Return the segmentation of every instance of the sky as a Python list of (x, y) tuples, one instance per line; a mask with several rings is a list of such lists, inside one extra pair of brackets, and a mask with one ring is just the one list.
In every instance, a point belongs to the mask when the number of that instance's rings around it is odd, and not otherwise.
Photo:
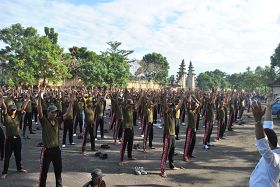
[[(25, 27), (31, 26), (37, 29), (39, 33), (43, 35), (45, 26), (52, 27), (59, 33), (59, 44), (66, 49), (73, 46), (85, 47), (96, 52), (104, 51), (108, 46), (105, 42), (112, 41), (122, 42), (121, 48), (135, 51), (129, 58), (140, 60), (146, 54), (154, 52), (160, 53), (167, 58), (170, 65), (169, 75), (176, 74), (183, 58), (188, 65), (191, 60), (196, 74), (207, 71), (218, 69), (229, 74), (244, 72), (249, 65), (253, 70), (258, 66), (270, 65), (270, 57), (280, 42), (280, 0), (274, 0), (150, 0), (23, 0), (0, 0), (0, 29), (4, 28), (16, 23), (20, 23)], [(136, 71), (134, 66), (131, 71)]]

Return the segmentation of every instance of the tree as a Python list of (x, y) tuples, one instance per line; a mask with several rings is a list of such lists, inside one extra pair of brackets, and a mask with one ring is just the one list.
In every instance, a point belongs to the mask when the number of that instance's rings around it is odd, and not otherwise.
[(219, 88), (224, 89), (229, 87), (229, 83), (226, 78), (227, 78), (228, 75), (224, 72), (221, 71), (217, 69), (213, 71), (207, 71), (203, 73), (200, 73), (197, 78), (198, 86), (199, 88), (204, 89), (215, 88)]
[(274, 80), (280, 81), (280, 42), (275, 50), (274, 54), (270, 57), (271, 61), (271, 66), (272, 72), (271, 70), (272, 75), (271, 73), (271, 78)]
[(8, 79), (12, 81), (17, 85), (33, 85), (37, 83), (41, 79), (43, 79), (43, 86), (47, 80), (54, 82), (60, 80), (64, 77), (69, 77), (70, 75), (66, 66), (63, 64), (61, 62), (63, 50), (57, 43), (57, 38), (58, 34), (54, 33), (54, 29), (52, 27), (51, 29), (45, 28), (46, 36), (40, 36), (35, 28), (29, 27), (25, 29), (19, 24), (15, 24), (7, 28), (0, 30), (0, 38), (6, 45), (5, 49), (0, 50), (3, 55), (1, 61), (3, 62), (7, 62)]
[(169, 66), (169, 64), (166, 58), (160, 54), (155, 52), (153, 53), (152, 53), (144, 55), (144, 56), (140, 63), (140, 67), (138, 69), (135, 74), (138, 75), (139, 75), (143, 74), (146, 80), (153, 80), (161, 84), (165, 84), (167, 81)]
[(129, 59), (128, 56), (134, 52), (133, 50), (127, 50), (119, 49), (120, 45), (121, 47), (121, 42), (117, 42), (117, 41), (113, 42), (111, 41), (106, 43), (110, 46), (109, 47), (105, 52), (101, 52), (101, 59), (105, 64), (107, 72), (104, 75), (104, 79), (105, 81), (110, 87), (115, 86), (124, 86), (126, 85), (131, 74), (129, 70), (130, 68), (130, 63), (134, 61)]

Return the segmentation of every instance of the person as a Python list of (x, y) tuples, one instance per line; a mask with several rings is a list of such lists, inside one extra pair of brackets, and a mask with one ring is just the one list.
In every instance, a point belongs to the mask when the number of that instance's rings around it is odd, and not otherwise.
[(103, 179), (104, 175), (105, 176), (100, 169), (94, 169), (91, 173), (91, 180), (87, 182), (87, 183), (82, 186), (85, 187), (106, 187), (106, 184), (104, 180)]
[(123, 123), (121, 143), (120, 152), (120, 160), (119, 165), (122, 166), (123, 164), (125, 148), (127, 147), (127, 155), (129, 160), (136, 160), (136, 158), (132, 157), (132, 151), (134, 135), (133, 122), (133, 111), (138, 105), (135, 106), (132, 99), (127, 99), (129, 100), (126, 100), (122, 107), (123, 115)]
[[(43, 98), (39, 97), (38, 102), (38, 109), (39, 119), (42, 129), (42, 134), (43, 146), (41, 151), (40, 162), (40, 168), (39, 187), (45, 187), (46, 185), (47, 174), (48, 172), (50, 163), (52, 162), (53, 164), (55, 175), (56, 182), (56, 186), (58, 187), (62, 186), (62, 179), (61, 175), (62, 171), (62, 165), (61, 150), (59, 147), (59, 121), (57, 117), (57, 108), (54, 104), (50, 104), (47, 108), (47, 116), (44, 116), (43, 111), (41, 100)], [(43, 95), (41, 92), (39, 96)]]
[(178, 168), (174, 166), (173, 160), (175, 149), (175, 127), (176, 129), (175, 123), (176, 111), (180, 110), (181, 107), (185, 99), (186, 98), (182, 98), (176, 108), (175, 105), (171, 100), (167, 105), (166, 100), (166, 94), (164, 97), (163, 109), (164, 121), (164, 126), (163, 145), (163, 149), (160, 166), (161, 174), (159, 174), (163, 177), (167, 177), (167, 175), (165, 171), (165, 166), (167, 155), (169, 162), (169, 166), (171, 170), (178, 170)]
[[(262, 186), (270, 187), (279, 186), (280, 172), (280, 148), (277, 143), (278, 139), (276, 134), (273, 130), (273, 124), (271, 112), (272, 106), (274, 103), (272, 100), (272, 96), (270, 95), (267, 101), (266, 106), (266, 110), (262, 108), (260, 102), (256, 102), (252, 104), (252, 109), (254, 117), (256, 122), (255, 124), (255, 128), (256, 142), (258, 150), (262, 156), (255, 168), (250, 177), (249, 186), (252, 187), (264, 187)], [(262, 119), (264, 114), (265, 114), (264, 118), (264, 122), (262, 124)]]
[(21, 139), (19, 134), (20, 124), (20, 118), (21, 114), (17, 111), (17, 106), (13, 103), (11, 103), (7, 109), (5, 102), (3, 98), (1, 98), (0, 106), (1, 106), (4, 112), (4, 122), (6, 129), (5, 151), (4, 160), (4, 166), (2, 174), (1, 179), (5, 179), (6, 178), (9, 166), (9, 164), (10, 158), (13, 152), (15, 157), (16, 163), (17, 171), (23, 173), (27, 173), (27, 170), (23, 169), (21, 162), (21, 152), (22, 144)]
[(75, 145), (75, 143), (73, 141), (73, 107), (74, 103), (72, 102), (75, 102), (76, 96), (73, 96), (72, 100), (70, 102), (70, 98), (65, 100), (64, 107), (67, 108), (64, 114), (63, 115), (63, 124), (62, 122), (63, 130), (63, 139), (62, 148), (65, 148), (66, 146), (66, 140), (67, 132), (69, 132), (69, 144), (71, 145)]
[(200, 103), (199, 102), (194, 96), (190, 95), (187, 103), (187, 107), (188, 125), (186, 131), (186, 136), (184, 148), (183, 160), (185, 161), (189, 161), (189, 158), (194, 158), (193, 154), (194, 146), (195, 148), (196, 136), (196, 119), (197, 111), (199, 107)]
[(154, 109), (153, 111), (154, 106), (151, 100), (152, 99), (150, 99), (147, 104), (148, 105), (147, 108), (146, 113), (147, 111), (147, 123), (146, 128), (144, 133), (143, 144), (143, 148), (144, 152), (146, 152), (146, 148), (147, 142), (148, 136), (149, 138), (149, 148), (151, 149), (155, 149), (155, 147), (153, 147), (153, 135), (154, 137), (153, 128), (153, 115)]
[(88, 132), (90, 136), (91, 150), (93, 151), (97, 151), (97, 149), (95, 147), (95, 131), (94, 133), (95, 125), (95, 109), (93, 109), (93, 105), (91, 100), (86, 100), (85, 115), (85, 127), (83, 140), (82, 145), (82, 154), (86, 156), (85, 151), (87, 140)]

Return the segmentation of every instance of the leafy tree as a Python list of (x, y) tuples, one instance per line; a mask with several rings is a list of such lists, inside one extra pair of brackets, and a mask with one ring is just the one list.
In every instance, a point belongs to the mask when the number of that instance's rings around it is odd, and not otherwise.
[(150, 80), (154, 80), (159, 83), (164, 84), (167, 82), (168, 72), (169, 68), (169, 64), (166, 58), (160, 54), (153, 52), (155, 53), (146, 54), (143, 58), (140, 63), (140, 67), (138, 69), (135, 74), (138, 75), (144, 74), (145, 79)]
[(8, 76), (7, 78), (12, 80), (16, 85), (32, 85), (38, 83), (39, 79), (43, 79), (43, 86), (47, 80), (54, 82), (60, 80), (64, 77), (69, 77), (70, 75), (68, 72), (67, 67), (63, 64), (61, 62), (63, 50), (57, 43), (57, 38), (58, 34), (54, 33), (54, 29), (52, 27), (51, 29), (45, 28), (46, 36), (41, 36), (37, 34), (37, 30), (31, 27), (26, 28), (26, 29), (21, 26), (21, 24), (15, 24), (7, 28), (0, 30), (0, 39), (6, 44), (5, 48), (1, 50), (1, 54), (3, 54), (1, 58), (1, 62), (7, 62), (7, 71)]
[(221, 89), (227, 88), (229, 87), (229, 83), (226, 79), (227, 76), (225, 72), (220, 71), (220, 70), (217, 69), (213, 71), (207, 71), (203, 73), (200, 73), (197, 78), (198, 86), (200, 88), (205, 90), (211, 88), (223, 88)]
[(272, 79), (277, 81), (278, 83), (280, 80), (280, 44), (278, 44), (277, 48), (275, 50), (274, 54), (270, 57), (271, 61), (271, 77)]

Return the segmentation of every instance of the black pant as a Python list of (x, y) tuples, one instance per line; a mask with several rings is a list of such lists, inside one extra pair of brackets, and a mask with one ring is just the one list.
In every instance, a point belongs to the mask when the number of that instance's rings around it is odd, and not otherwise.
[(94, 126), (93, 128), (92, 124), (86, 124), (86, 127), (84, 132), (84, 136), (82, 144), (82, 152), (86, 151), (85, 150), (86, 142), (87, 142), (87, 138), (88, 132), (90, 136), (91, 150), (95, 150), (95, 139)]
[(184, 109), (182, 109), (180, 113), (181, 113), (181, 123), (184, 123), (185, 121), (185, 116), (186, 110)]
[(77, 114), (76, 116), (74, 128), (74, 133), (76, 133), (76, 131), (78, 123), (79, 123), (79, 129), (81, 134), (82, 132), (83, 121), (83, 117), (82, 112), (81, 114)]
[(32, 116), (34, 116), (34, 120), (36, 124), (38, 121), (38, 112), (36, 107), (32, 107)]
[(102, 116), (96, 116), (96, 120), (95, 131), (95, 137), (97, 137), (97, 130), (100, 124), (100, 130), (101, 138), (104, 138), (104, 117)]
[(23, 132), (23, 136), (25, 136), (26, 130), (26, 126), (28, 125), (30, 133), (32, 132), (32, 113), (31, 112), (27, 112), (25, 115), (24, 120)]
[(4, 156), (4, 150), (5, 136), (2, 128), (0, 126), (0, 160), (3, 160)]
[(41, 167), (40, 176), (39, 187), (45, 187), (46, 185), (47, 174), (48, 172), (50, 163), (51, 163), (52, 161), (55, 174), (56, 182), (56, 187), (58, 187), (62, 186), (62, 179), (61, 174), (62, 170), (62, 166), (61, 151), (59, 147), (54, 147), (56, 148), (42, 148), (41, 152), (40, 163), (40, 169)]
[(149, 147), (151, 148), (153, 145), (153, 123), (150, 123), (150, 121), (146, 127), (147, 128), (144, 136), (144, 149), (146, 149), (146, 145), (148, 137), (149, 137)]
[(7, 174), (7, 173), (9, 166), (10, 156), (11, 158), (12, 153), (14, 153), (15, 158), (16, 162), (16, 166), (18, 171), (22, 169), (21, 160), (21, 149), (22, 145), (20, 136), (18, 135), (19, 136), (9, 137), (7, 138), (5, 144), (5, 151), (4, 168), (2, 174)]
[(153, 111), (153, 124), (157, 124), (157, 114), (158, 110), (157, 112), (157, 106), (154, 106)]
[(177, 140), (179, 137), (178, 137), (180, 129), (180, 127), (179, 123), (180, 119), (178, 118), (176, 118), (175, 121), (175, 130)]
[(124, 154), (126, 146), (127, 146), (127, 148), (128, 158), (132, 158), (132, 149), (133, 145), (134, 133), (133, 129), (128, 128), (124, 128), (126, 129), (123, 129), (122, 138), (121, 149), (120, 153), (121, 151), (121, 159), (119, 160), (123, 161), (124, 157)]
[(66, 141), (67, 131), (69, 131), (69, 142), (70, 144), (73, 143), (73, 120), (71, 119), (65, 119), (64, 122), (63, 137), (63, 144), (66, 144)]
[(133, 125), (136, 126), (137, 126), (137, 110), (134, 110), (133, 113)]

